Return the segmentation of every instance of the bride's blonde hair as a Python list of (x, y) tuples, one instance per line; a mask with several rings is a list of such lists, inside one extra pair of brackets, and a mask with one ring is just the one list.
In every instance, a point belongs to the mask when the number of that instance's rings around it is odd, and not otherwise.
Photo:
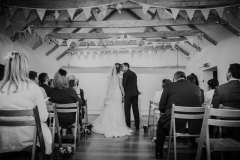
[(27, 58), (24, 54), (16, 52), (11, 52), (7, 58), (5, 63), (5, 67), (4, 76), (2, 81), (0, 84), (0, 90), (3, 94), (4, 93), (2, 89), (9, 81), (8, 88), (8, 95), (10, 92), (10, 87), (13, 86), (15, 87), (15, 90), (12, 92), (15, 93), (19, 90), (19, 85), (22, 84), (22, 85), (24, 84), (20, 82), (26, 82), (28, 86), (28, 83), (32, 82), (28, 77), (28, 65)]

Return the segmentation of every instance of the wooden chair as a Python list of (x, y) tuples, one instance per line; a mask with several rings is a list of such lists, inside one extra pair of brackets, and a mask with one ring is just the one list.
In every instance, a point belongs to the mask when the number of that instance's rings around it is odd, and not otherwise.
[[(58, 132), (57, 133), (60, 147), (65, 146), (70, 146), (74, 147), (74, 151), (76, 151), (77, 137), (78, 135), (78, 143), (79, 145), (80, 137), (80, 133), (79, 116), (79, 108), (78, 103), (72, 103), (68, 104), (55, 104), (54, 111), (56, 122), (56, 127)], [(72, 139), (72, 135), (70, 136), (61, 136), (60, 134), (59, 123), (57, 113), (74, 113), (72, 112), (76, 113), (76, 115), (74, 127), (75, 128), (74, 133), (73, 140), (74, 138), (74, 143), (72, 144), (65, 144), (67, 143), (62, 144), (61, 139)]]
[(173, 132), (174, 146), (174, 159), (177, 160), (176, 136), (177, 137), (200, 137), (200, 134), (196, 134), (192, 135), (187, 133), (183, 134), (184, 133), (176, 133), (176, 124), (175, 119), (188, 119), (192, 120), (203, 119), (205, 111), (205, 108), (203, 107), (193, 107), (175, 106), (173, 103), (172, 107), (171, 120), (170, 133), (168, 147), (168, 155), (167, 159), (169, 160), (170, 154), (171, 144), (172, 134)]
[[(156, 131), (157, 126), (157, 122), (160, 116), (160, 111), (158, 114), (159, 109), (158, 111), (158, 104), (154, 102), (151, 100), (149, 102), (149, 106), (148, 121), (148, 126), (150, 126), (150, 128), (153, 134), (152, 136), (154, 137), (155, 136), (154, 134)], [(154, 109), (153, 106), (156, 106)]]
[[(196, 160), (199, 160), (201, 157), (202, 148), (204, 143), (205, 142), (207, 153), (207, 160), (211, 160), (211, 157), (210, 152), (219, 151), (240, 151), (240, 142), (237, 141), (233, 139), (229, 138), (210, 139), (209, 136), (209, 126), (230, 127), (240, 127), (240, 120), (238, 119), (232, 120), (225, 119), (228, 117), (235, 118), (240, 118), (240, 110), (226, 109), (219, 109), (211, 108), (209, 105), (206, 109), (202, 128), (196, 158)], [(211, 116), (220, 117), (219, 119), (212, 119)], [(223, 117), (227, 117), (225, 118), (221, 118)]]
[(0, 117), (21, 117), (28, 116), (32, 116), (35, 118), (32, 120), (26, 120), (22, 121), (16, 120), (0, 120), (0, 126), (9, 127), (29, 126), (36, 126), (34, 132), (33, 146), (32, 147), (31, 160), (35, 160), (36, 154), (37, 142), (37, 138), (40, 144), (41, 154), (41, 155), (43, 159), (46, 159), (45, 152), (45, 147), (42, 130), (40, 120), (39, 114), (37, 106), (32, 109), (24, 110), (0, 110)]

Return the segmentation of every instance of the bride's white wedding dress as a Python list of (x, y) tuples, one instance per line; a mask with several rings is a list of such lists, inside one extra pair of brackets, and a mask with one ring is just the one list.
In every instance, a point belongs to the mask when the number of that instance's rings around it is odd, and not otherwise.
[(121, 91), (119, 85), (119, 79), (122, 78), (122, 75), (116, 73), (115, 65), (112, 69), (111, 73), (112, 73), (111, 77), (108, 83), (108, 94), (107, 99), (105, 103), (105, 107), (103, 111), (93, 122), (93, 126), (92, 131), (96, 133), (103, 134), (107, 137), (122, 137), (127, 135), (131, 135), (133, 131), (129, 128), (127, 126), (125, 120), (125, 116), (122, 103), (122, 96)]

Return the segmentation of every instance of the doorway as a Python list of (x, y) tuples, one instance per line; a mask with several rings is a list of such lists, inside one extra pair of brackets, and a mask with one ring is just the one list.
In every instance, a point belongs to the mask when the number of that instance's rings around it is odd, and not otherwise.
[(218, 80), (218, 73), (217, 66), (209, 68), (208, 68), (204, 70), (203, 71), (203, 79), (202, 84), (203, 88), (202, 88), (205, 92), (208, 91), (208, 83), (207, 85), (208, 80), (213, 79), (213, 78)]

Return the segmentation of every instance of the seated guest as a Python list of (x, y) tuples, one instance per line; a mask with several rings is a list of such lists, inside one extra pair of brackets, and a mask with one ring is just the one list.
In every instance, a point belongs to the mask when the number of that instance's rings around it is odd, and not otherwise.
[[(199, 87), (199, 85), (196, 75), (192, 73), (191, 75), (187, 76), (187, 80), (192, 83)], [(204, 101), (204, 93), (203, 89), (200, 88), (201, 92), (201, 98), (203, 104)]]
[(48, 83), (48, 86), (52, 88), (53, 88), (53, 79), (50, 79)]
[(2, 81), (4, 74), (4, 65), (1, 65), (0, 63), (0, 83)]
[[(226, 75), (228, 82), (217, 87), (215, 89), (212, 101), (213, 108), (219, 108), (220, 103), (221, 104), (224, 106), (233, 107), (233, 108), (240, 109), (240, 64), (234, 63), (235, 64), (230, 64), (230, 66)], [(234, 138), (240, 141), (240, 128), (232, 128), (224, 129), (223, 127), (223, 132), (222, 136), (225, 137), (229, 137)]]
[(208, 85), (209, 91), (205, 92), (204, 97), (204, 103), (202, 104), (206, 105), (210, 105), (212, 101), (213, 96), (215, 88), (219, 85), (219, 83), (217, 79), (211, 79), (208, 81)]
[[(30, 71), (29, 74), (29, 78), (38, 85), (39, 85), (39, 83), (37, 78), (38, 76), (37, 77), (37, 72), (34, 71)], [(44, 96), (44, 100), (45, 99), (48, 97), (45, 91), (41, 86), (40, 89), (41, 89)]]
[[(82, 106), (82, 102), (80, 98), (78, 96), (76, 92), (73, 88), (69, 87), (69, 85), (66, 78), (67, 73), (65, 70), (61, 69), (59, 69), (59, 70), (55, 75), (53, 81), (54, 88), (53, 89), (50, 93), (50, 101), (54, 103), (62, 104), (75, 103), (79, 102), (79, 106)], [(60, 126), (64, 127), (62, 128), (67, 128), (75, 122), (75, 113), (59, 113), (58, 115)]]
[(165, 90), (166, 84), (171, 82), (171, 80), (167, 79), (163, 79), (162, 82), (162, 90), (155, 92), (154, 101), (155, 103), (159, 103), (160, 101), (161, 96), (163, 91), (164, 88)]
[(50, 93), (52, 89), (50, 86), (48, 86), (49, 77), (48, 77), (47, 73), (41, 73), (38, 78), (40, 86), (40, 87), (44, 88), (47, 95), (49, 98)]
[[(186, 80), (185, 72), (179, 71), (174, 74), (174, 82), (172, 83), (168, 83), (163, 91), (160, 101), (159, 105), (159, 109), (162, 114), (163, 112), (163, 114), (158, 122), (157, 133), (156, 148), (156, 152), (155, 156), (158, 160), (159, 159), (163, 158), (163, 148), (165, 139), (168, 134), (170, 130), (171, 118), (171, 114), (172, 104), (175, 104), (176, 106), (197, 107), (201, 106), (201, 92), (199, 87), (193, 84)], [(188, 133), (191, 134), (200, 134), (201, 127), (202, 121), (200, 120), (194, 120), (194, 121), (182, 119), (177, 119), (176, 122), (176, 131), (180, 133), (185, 133), (186, 131), (186, 125), (188, 122)], [(190, 139), (192, 143), (196, 148), (196, 144), (194, 142), (194, 138)]]
[[(5, 67), (5, 74), (3, 80), (0, 84), (0, 110), (18, 110), (31, 109), (36, 106), (38, 106), (39, 113), (44, 140), (46, 150), (46, 154), (51, 154), (52, 150), (51, 151), (52, 137), (51, 133), (45, 122), (46, 122), (48, 118), (48, 114), (47, 109), (41, 89), (38, 85), (28, 78), (28, 65), (27, 58), (23, 53), (12, 52), (6, 60)], [(30, 126), (24, 126), (20, 127), (0, 127), (0, 153), (20, 151), (28, 147), (33, 145), (34, 128)], [(31, 117), (22, 118), (18, 120), (30, 119)], [(0, 117), (2, 119), (9, 119), (11, 118), (5, 117)], [(15, 120), (18, 117), (14, 117)]]

